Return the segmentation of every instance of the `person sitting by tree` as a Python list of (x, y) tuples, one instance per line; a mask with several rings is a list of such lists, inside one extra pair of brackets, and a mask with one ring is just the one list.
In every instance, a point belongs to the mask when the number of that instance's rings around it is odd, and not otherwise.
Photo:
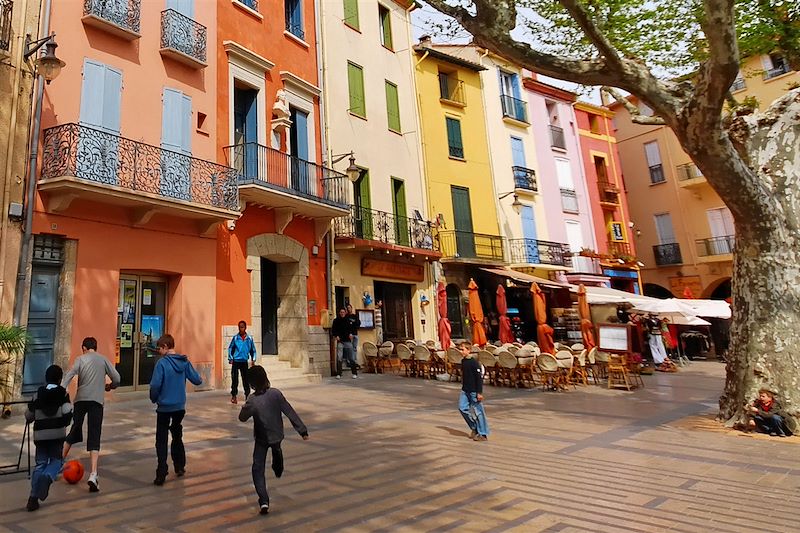
[(759, 389), (759, 397), (752, 402), (748, 407), (752, 418), (749, 422), (749, 427), (770, 435), (784, 437), (793, 435), (785, 423), (786, 415), (780, 402), (775, 397), (774, 392), (765, 388)]

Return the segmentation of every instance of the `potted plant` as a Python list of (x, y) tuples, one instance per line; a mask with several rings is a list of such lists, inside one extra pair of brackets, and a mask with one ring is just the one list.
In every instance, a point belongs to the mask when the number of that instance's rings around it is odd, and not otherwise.
[(10, 401), (13, 393), (12, 389), (14, 378), (15, 364), (16, 358), (23, 354), (28, 340), (28, 335), (24, 328), (7, 324), (0, 323), (0, 397), (3, 403), (2, 416), (7, 418), (10, 414), (10, 410), (4, 403)]

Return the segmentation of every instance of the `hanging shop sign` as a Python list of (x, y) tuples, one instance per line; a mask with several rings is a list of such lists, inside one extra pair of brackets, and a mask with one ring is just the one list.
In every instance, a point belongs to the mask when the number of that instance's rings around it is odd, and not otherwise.
[(420, 282), (424, 280), (424, 270), (422, 265), (385, 261), (369, 258), (363, 258), (361, 268), (362, 275), (402, 280), (416, 282)]
[(623, 222), (615, 221), (609, 222), (609, 234), (612, 242), (627, 242), (624, 226)]

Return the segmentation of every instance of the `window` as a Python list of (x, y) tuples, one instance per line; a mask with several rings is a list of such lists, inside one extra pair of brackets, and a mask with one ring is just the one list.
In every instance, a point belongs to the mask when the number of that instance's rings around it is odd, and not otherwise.
[(285, 17), (286, 31), (302, 40), (304, 39), (304, 35), (302, 15), (302, 5), (301, 0), (285, 0)]
[(445, 100), (451, 103), (454, 102), (464, 105), (465, 101), (463, 93), (463, 82), (457, 78), (456, 73), (451, 73), (440, 71), (438, 73), (438, 77), (440, 93), (440, 99)]
[(712, 237), (722, 237), (735, 235), (735, 229), (733, 217), (729, 209), (725, 207), (720, 208), (710, 209), (707, 210), (707, 217)]
[(349, 110), (349, 112), (359, 117), (366, 118), (366, 109), (364, 89), (363, 71), (362, 67), (348, 61)]
[(93, 60), (86, 59), (84, 63), (83, 78), (80, 111), (80, 122), (108, 133), (120, 134), (120, 105), (122, 86), (122, 71)]
[(560, 189), (574, 190), (575, 187), (571, 173), (571, 166), (569, 160), (561, 158), (555, 158), (556, 168), (556, 172)]
[(588, 114), (589, 119), (590, 131), (595, 134), (601, 134), (601, 123), (600, 116), (595, 114)]
[(644, 144), (651, 182), (653, 184), (662, 183), (666, 181), (660, 156), (659, 148), (657, 141)]
[(191, 128), (192, 106), (191, 97), (178, 90), (167, 88), (163, 89), (162, 139), (161, 144), (164, 149), (191, 155)]
[(358, 0), (344, 0), (344, 23), (357, 31), (360, 28), (359, 23)]
[(740, 71), (731, 86), (730, 91), (735, 92), (746, 88), (746, 83), (743, 75), (741, 71)]
[(762, 56), (762, 64), (764, 68), (764, 79), (770, 79), (787, 73), (791, 70), (785, 58), (779, 54), (774, 53)]
[(652, 108), (650, 108), (647, 104), (643, 102), (639, 102), (638, 107), (640, 115), (645, 116), (653, 116), (654, 113)]
[(392, 198), (393, 212), (395, 220), (395, 237), (397, 244), (408, 246), (410, 241), (410, 231), (409, 224), (410, 220), (407, 217), (407, 212), (404, 183), (401, 179), (391, 178), (392, 188)]
[(449, 155), (452, 158), (464, 159), (464, 153), (462, 139), (460, 120), (448, 117), (446, 117), (446, 125), (448, 141)]
[(603, 157), (594, 156), (594, 165), (596, 170), (597, 180), (602, 183), (608, 183), (608, 178), (607, 174), (606, 161)]
[(659, 240), (659, 244), (671, 244), (676, 242), (673, 226), (670, 213), (654, 214), (654, 219), (657, 235)]
[(519, 79), (517, 74), (498, 70), (501, 95), (501, 103), (503, 111), (503, 115), (520, 121), (527, 122), (526, 104), (521, 98)]
[(389, 50), (393, 50), (392, 34), (391, 29), (391, 11), (387, 8), (381, 5), (379, 5), (380, 40), (382, 45)]
[(255, 11), (258, 12), (258, 1), (256, 0), (236, 0), (241, 4), (242, 4)]
[(400, 113), (398, 95), (398, 89), (396, 85), (386, 80), (385, 85), (386, 101), (388, 121), (388, 126), (389, 130), (399, 133), (401, 132)]
[(565, 223), (568, 244), (572, 253), (578, 253), (585, 246), (580, 222), (568, 220)]

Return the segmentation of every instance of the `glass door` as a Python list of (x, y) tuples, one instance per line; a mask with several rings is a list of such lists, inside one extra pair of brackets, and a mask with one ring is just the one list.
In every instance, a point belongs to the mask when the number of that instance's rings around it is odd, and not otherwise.
[(121, 386), (142, 391), (148, 387), (157, 360), (156, 341), (165, 331), (167, 283), (163, 278), (131, 275), (121, 275), (119, 285), (119, 294), (117, 338), (119, 346), (116, 367), (121, 377)]

